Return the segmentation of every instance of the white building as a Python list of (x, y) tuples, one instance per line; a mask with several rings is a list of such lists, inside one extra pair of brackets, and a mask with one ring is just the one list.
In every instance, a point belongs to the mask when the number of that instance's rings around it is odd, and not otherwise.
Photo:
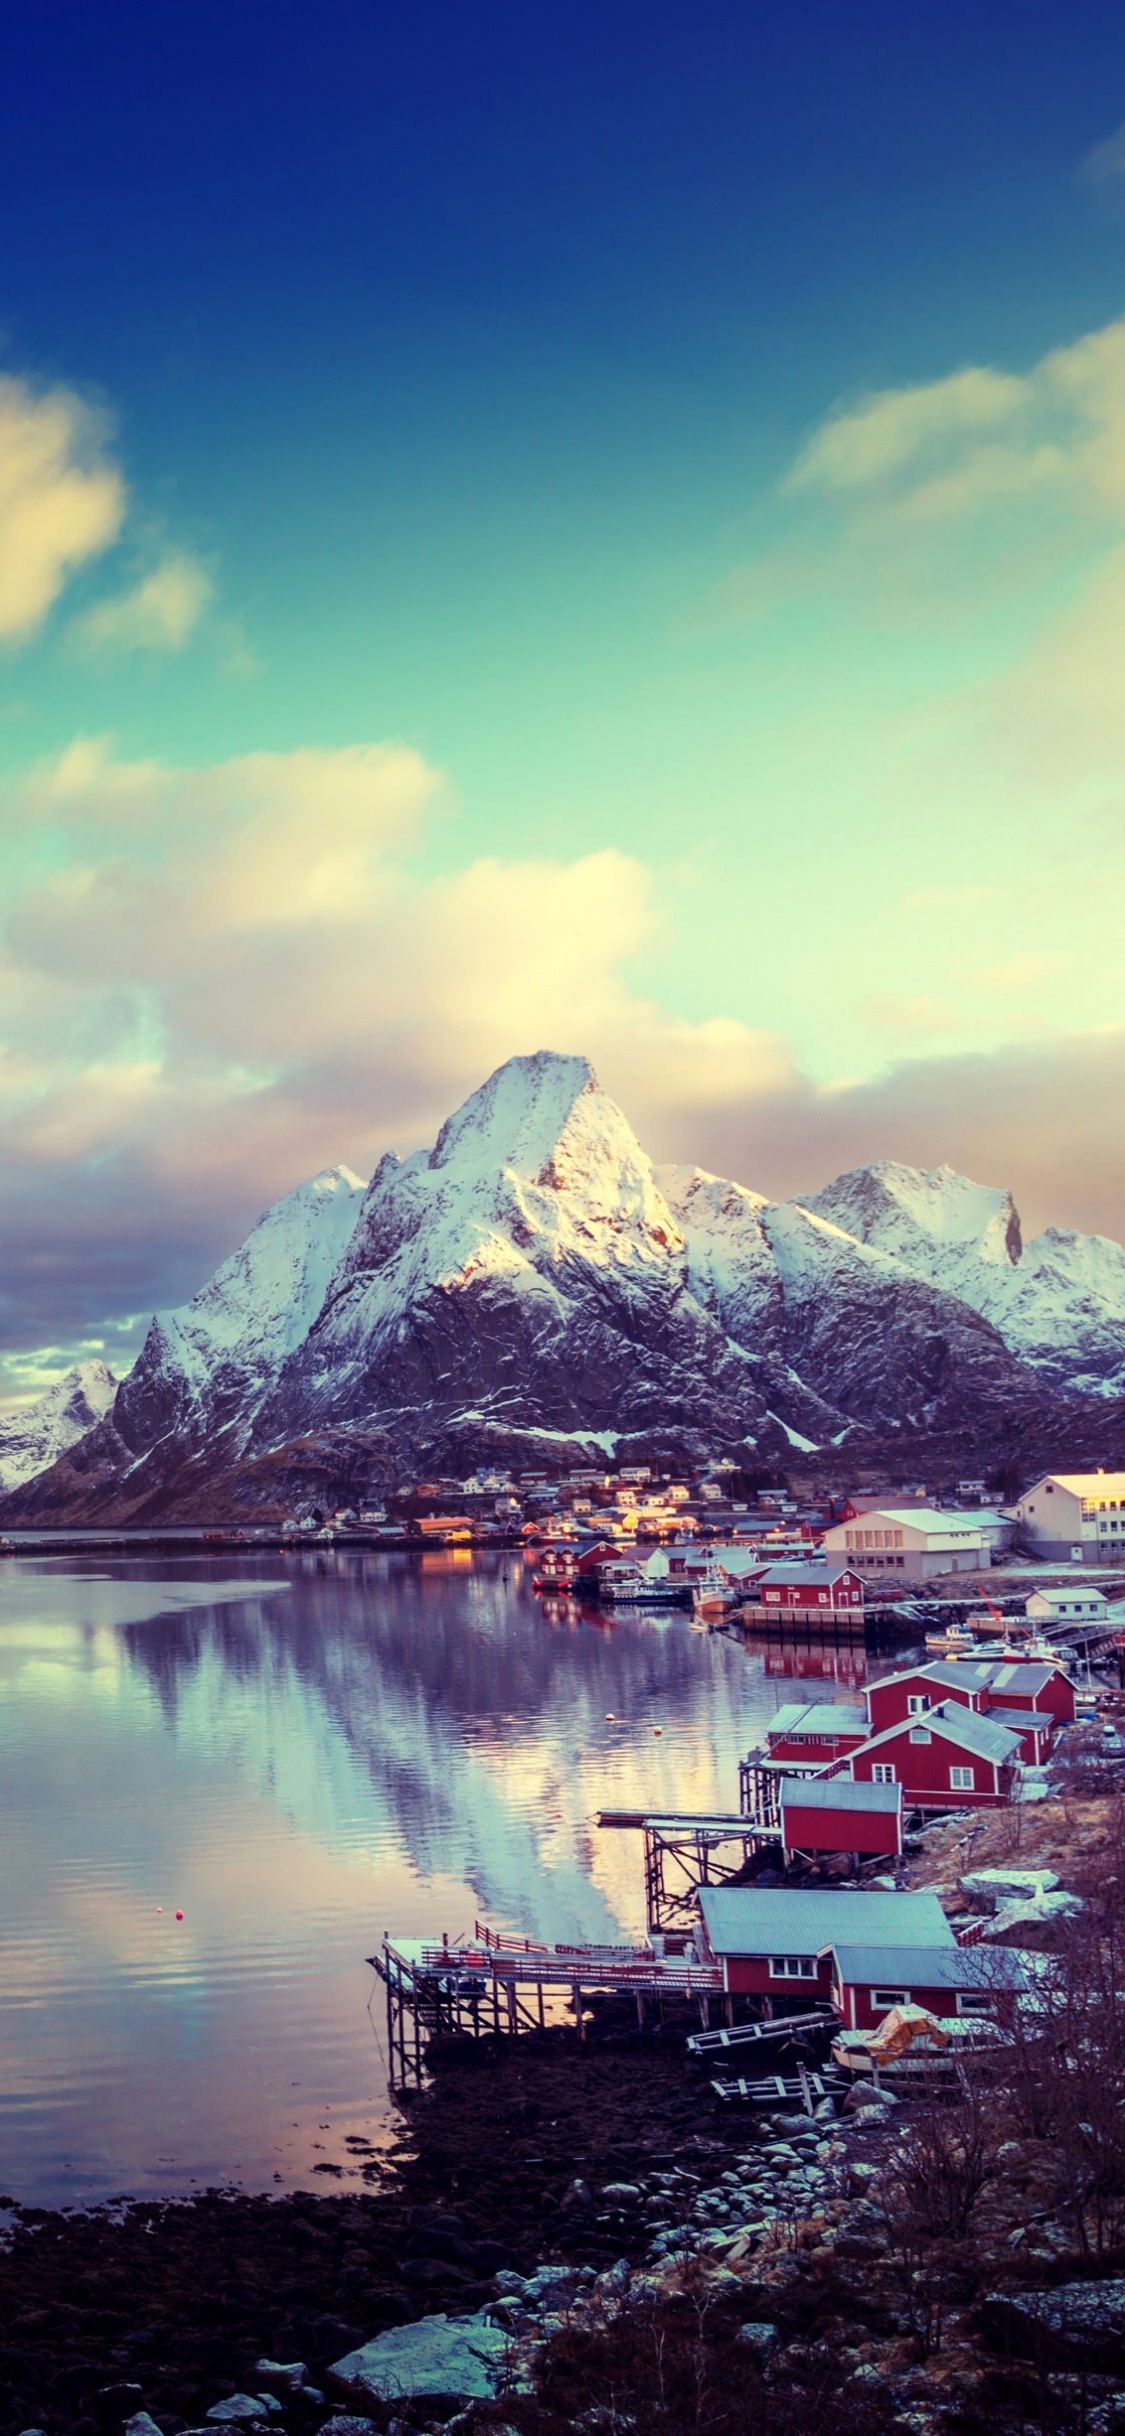
[(872, 1509), (831, 1527), (823, 1536), (823, 1554), (849, 1562), (864, 1576), (889, 1574), (916, 1581), (954, 1572), (971, 1572), (986, 1569), (991, 1564), (991, 1550), (977, 1514), (946, 1514), (934, 1508), (914, 1506), (891, 1509)]
[(1125, 1472), (1101, 1472), (1044, 1476), (1024, 1494), (1015, 1510), (1022, 1537), (1038, 1555), (1051, 1559), (1084, 1563), (1109, 1562), (1125, 1563)]
[(1037, 1589), (1025, 1602), (1025, 1615), (1037, 1622), (1055, 1623), (1097, 1622), (1105, 1618), (1108, 1611), (1105, 1595), (1099, 1590), (1077, 1586), (1060, 1589)]

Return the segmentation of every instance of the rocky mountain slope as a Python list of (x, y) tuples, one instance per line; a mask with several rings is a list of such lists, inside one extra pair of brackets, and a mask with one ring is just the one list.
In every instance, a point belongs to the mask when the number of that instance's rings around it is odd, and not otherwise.
[(1024, 1244), (1018, 1214), (1008, 1193), (971, 1183), (944, 1166), (926, 1173), (885, 1161), (841, 1176), (803, 1204), (868, 1247), (884, 1253), (916, 1276), (955, 1295), (991, 1322), (1014, 1354), (1067, 1393), (1125, 1394), (1125, 1248), (1108, 1238), (1051, 1228)]
[(431, 1150), (383, 1158), (367, 1190), (345, 1169), (329, 1171), (280, 1201), (186, 1309), (158, 1317), (110, 1415), (4, 1513), (143, 1516), (328, 1503), (420, 1466), (462, 1472), (484, 1455), (536, 1462), (593, 1443), (741, 1445), (774, 1462), (794, 1447), (852, 1450), (924, 1441), (997, 1461), (1060, 1427), (1114, 1428), (1122, 1357), (1110, 1319), (1125, 1310), (1125, 1252), (1098, 1239), (1040, 1237), (1025, 1276), (1017, 1215), (1006, 1196), (953, 1176), (880, 1166), (842, 1178), (813, 1200), (780, 1204), (694, 1168), (655, 1169), (585, 1059), (542, 1053), (509, 1061), (447, 1121)]
[(111, 1408), (119, 1385), (104, 1363), (90, 1359), (71, 1368), (40, 1398), (0, 1418), (0, 1493), (13, 1491), (53, 1466), (58, 1458), (85, 1436)]

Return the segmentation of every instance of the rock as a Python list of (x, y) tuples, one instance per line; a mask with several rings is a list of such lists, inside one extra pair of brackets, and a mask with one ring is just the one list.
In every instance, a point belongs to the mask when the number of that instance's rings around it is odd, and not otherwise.
[(264, 2420), (281, 2409), (276, 2397), (254, 2396), (243, 2393), (237, 2394), (213, 2405), (205, 2415), (210, 2424), (238, 2424)]
[(770, 2322), (749, 2320), (738, 2329), (736, 2340), (747, 2347), (763, 2353), (773, 2349), (780, 2341), (779, 2329)]
[(855, 2196), (863, 2196), (878, 2179), (879, 2169), (873, 2162), (858, 2159), (851, 2162), (848, 2169), (848, 2188)]
[[(591, 2206), (593, 2202), (593, 2195), (589, 2186), (582, 2178), (575, 2178), (567, 2188), (560, 2205), (565, 2209)], [(668, 2177), (659, 2177), (660, 2182), (667, 2181)]]
[(322, 2423), (318, 2436), (376, 2436), (376, 2424), (369, 2418), (347, 2414), (335, 2414)]
[(255, 2375), (264, 2380), (268, 2387), (279, 2387), (283, 2392), (294, 2393), (307, 2386), (309, 2374), (308, 2368), (303, 2362), (281, 2363), (263, 2357), (255, 2363)]
[(329, 2373), (347, 2391), (381, 2400), (448, 2399), (457, 2402), (493, 2399), (503, 2383), (510, 2352), (509, 2335), (481, 2313), (453, 2321), (442, 2312), (411, 2325), (392, 2328), (337, 2360)]
[(1050, 1870), (1010, 1868), (988, 1868), (964, 1874), (959, 1880), (960, 1890), (991, 1913), (998, 1903), (1021, 1897), (1035, 1898), (1055, 1891), (1060, 1885), (1058, 1875)]
[(1043, 2355), (1058, 2365), (1083, 2366), (1111, 2371), (1125, 2366), (1125, 2276), (1097, 2280), (1081, 2280), (1046, 2290), (1010, 2294), (988, 2293), (982, 2304), (982, 2320), (989, 2335), (1032, 2357)]
[(620, 2182), (604, 2185), (601, 2195), (602, 2199), (614, 2202), (625, 2202), (640, 2201), (644, 2195), (640, 2187), (635, 2184)]
[(859, 2114), (870, 2113), (873, 2117), (884, 2111), (891, 2111), (899, 2101), (889, 2092), (865, 2083), (849, 2091), (843, 2102), (844, 2113)]
[[(162, 2436), (156, 2423), (147, 2411), (141, 2410), (124, 2422), (122, 2436)], [(25, 2436), (31, 2436), (31, 2432), (25, 2432)]]

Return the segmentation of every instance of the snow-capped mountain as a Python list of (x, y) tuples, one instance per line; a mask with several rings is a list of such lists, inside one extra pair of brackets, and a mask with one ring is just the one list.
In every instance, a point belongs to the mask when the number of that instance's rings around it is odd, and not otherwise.
[(317, 1318), (354, 1227), (365, 1191), (362, 1180), (342, 1166), (323, 1171), (282, 1198), (263, 1215), (239, 1249), (224, 1262), (187, 1306), (154, 1316), (136, 1365), (120, 1389), (113, 1416), (115, 1429), (131, 1451), (140, 1454), (170, 1433), (180, 1444), (198, 1445), (225, 1431), (240, 1452), (255, 1414), (292, 1351), (303, 1342)]
[(842, 1175), (803, 1204), (868, 1247), (880, 1251), (916, 1277), (952, 1293), (991, 1322), (1012, 1352), (1067, 1393), (1125, 1394), (1125, 1249), (1111, 1239), (1052, 1228), (1024, 1243), (1016, 1209), (1009, 1193), (971, 1183), (945, 1166), (923, 1172), (887, 1161)]
[(330, 1170), (279, 1201), (188, 1307), (158, 1317), (110, 1415), (25, 1496), (38, 1513), (141, 1515), (288, 1508), (420, 1466), (460, 1470), (487, 1454), (538, 1460), (599, 1440), (747, 1446), (773, 1462), (789, 1448), (939, 1443), (976, 1461), (1005, 1459), (1056, 1426), (1107, 1427), (1124, 1355), (1125, 1253), (1100, 1239), (1046, 1235), (1025, 1251), (1009, 1197), (938, 1169), (929, 1175), (882, 1165), (841, 1178), (814, 1199), (778, 1203), (694, 1168), (655, 1169), (586, 1060), (544, 1053), (510, 1060), (444, 1124), (431, 1150), (384, 1158), (366, 1189), (345, 1169)]
[(88, 1360), (69, 1369), (40, 1398), (0, 1417), (0, 1492), (9, 1493), (47, 1470), (102, 1419), (112, 1405), (118, 1383), (101, 1360)]

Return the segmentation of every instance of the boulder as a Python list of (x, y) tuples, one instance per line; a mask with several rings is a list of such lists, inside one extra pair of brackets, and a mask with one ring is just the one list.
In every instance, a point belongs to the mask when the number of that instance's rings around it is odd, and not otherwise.
[(441, 2313), (408, 2325), (392, 2328), (334, 2362), (330, 2372), (335, 2382), (352, 2395), (389, 2401), (413, 2398), (459, 2402), (493, 2399), (504, 2383), (511, 2347), (509, 2335), (482, 2313), (454, 2320)]
[(982, 2319), (988, 2335), (1025, 2356), (1044, 2358), (1050, 2364), (1112, 2371), (1125, 2367), (1125, 2276), (1081, 2280), (1043, 2290), (1010, 2294), (988, 2293), (982, 2304)]
[(1057, 1890), (1060, 1882), (1056, 1873), (1046, 1870), (995, 1867), (969, 1872), (959, 1878), (960, 1890), (977, 1903), (982, 1910), (994, 1911), (998, 1903), (1024, 1897), (1034, 1898)]

